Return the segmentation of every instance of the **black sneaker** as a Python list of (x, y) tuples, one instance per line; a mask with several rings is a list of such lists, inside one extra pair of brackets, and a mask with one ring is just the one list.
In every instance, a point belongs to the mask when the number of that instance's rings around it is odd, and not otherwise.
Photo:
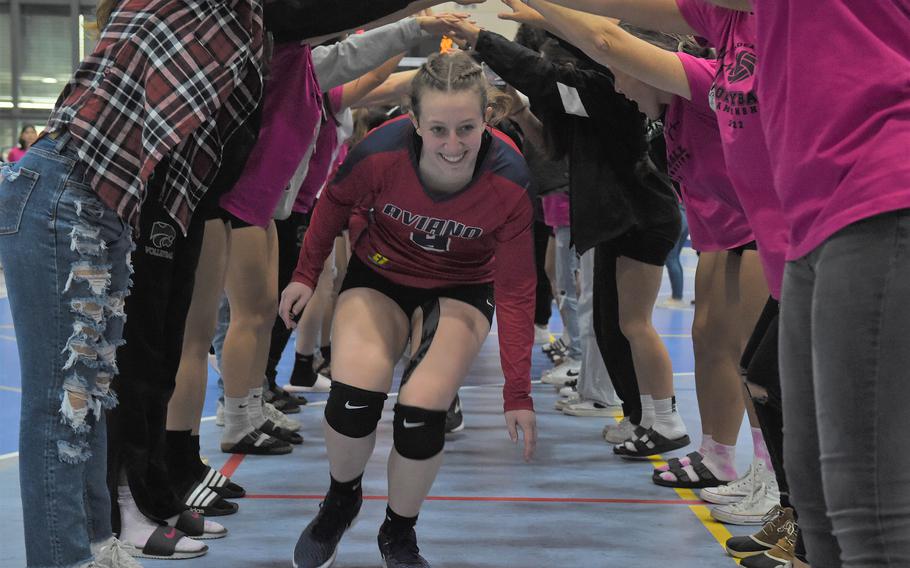
[(334, 494), (330, 491), (320, 505), (320, 509), (315, 517), (302, 532), (298, 540), (294, 551), (293, 564), (294, 568), (327, 568), (332, 565), (337, 554), (337, 547), (344, 533), (354, 524), (362, 505), (362, 491), (358, 490), (357, 494), (352, 497), (345, 497)]
[(456, 394), (455, 398), (447, 412), (445, 424), (445, 433), (455, 433), (464, 429), (464, 419), (459, 396)]
[(378, 537), (378, 545), (386, 568), (430, 568), (430, 564), (419, 553), (419, 549), (416, 542), (416, 534), (413, 528), (403, 534), (394, 534), (387, 530), (386, 524), (382, 525)]
[[(296, 414), (300, 413), (300, 397), (295, 397), (291, 395), (283, 389), (279, 387), (270, 388), (264, 392), (263, 396), (265, 401), (272, 404), (278, 410), (285, 414)], [(302, 404), (306, 404), (306, 399), (303, 400)]]

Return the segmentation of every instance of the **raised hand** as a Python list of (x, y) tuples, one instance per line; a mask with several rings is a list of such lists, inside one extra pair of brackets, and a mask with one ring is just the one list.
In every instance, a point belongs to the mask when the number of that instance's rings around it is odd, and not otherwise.
[(537, 27), (544, 27), (546, 22), (545, 18), (536, 10), (520, 0), (501, 0), (501, 2), (511, 9), (511, 12), (504, 12), (497, 15), (501, 20), (508, 20)]
[(466, 19), (446, 18), (447, 30), (445, 34), (452, 38), (459, 47), (464, 48), (471, 46), (476, 45), (481, 28), (471, 21)]

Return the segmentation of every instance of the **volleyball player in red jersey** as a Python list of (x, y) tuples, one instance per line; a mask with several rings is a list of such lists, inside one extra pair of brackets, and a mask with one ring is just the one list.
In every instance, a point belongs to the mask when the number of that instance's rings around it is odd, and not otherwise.
[(393, 369), (411, 338), (412, 354), (394, 410), (394, 444), (388, 465), (389, 503), (378, 544), (387, 568), (418, 568), (430, 566), (419, 554), (414, 529), (419, 511), (441, 465), (446, 411), (490, 330), (494, 307), (498, 303), (499, 338), (505, 385), (503, 391), (506, 426), (514, 442), (523, 431), (525, 460), (532, 457), (536, 438), (536, 421), (530, 394), (530, 371), (536, 279), (531, 232), (532, 204), (527, 192), (529, 177), (523, 157), (504, 135), (487, 127), (488, 109), (487, 85), (480, 67), (465, 53), (432, 56), (413, 79), (410, 121), (407, 116), (379, 127), (354, 149), (316, 207), (292, 283), (283, 291), (279, 313), (290, 328), (309, 298), (336, 235), (351, 221), (353, 253), (336, 310), (333, 332), (333, 385), (325, 412), (325, 432), (332, 483), (318, 514), (302, 532), (293, 556), (296, 568), (323, 568), (332, 565), (340, 538), (358, 514), (362, 501), (361, 478), (375, 444), (376, 426), (392, 383)]

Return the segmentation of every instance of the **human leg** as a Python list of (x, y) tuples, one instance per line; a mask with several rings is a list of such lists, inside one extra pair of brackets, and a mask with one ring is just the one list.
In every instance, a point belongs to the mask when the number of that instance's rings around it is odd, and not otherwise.
[(116, 398), (109, 388), (116, 370), (115, 354), (123, 333), (124, 305), (129, 279), (130, 228), (112, 211), (100, 202), (83, 177), (82, 167), (63, 139), (39, 141), (20, 162), (0, 169), (0, 250), (19, 351), (22, 378), (19, 468), (27, 566), (83, 567), (93, 559), (90, 544), (109, 541), (112, 533), (110, 519), (111, 505), (106, 483), (107, 449), (104, 410), (115, 406)]

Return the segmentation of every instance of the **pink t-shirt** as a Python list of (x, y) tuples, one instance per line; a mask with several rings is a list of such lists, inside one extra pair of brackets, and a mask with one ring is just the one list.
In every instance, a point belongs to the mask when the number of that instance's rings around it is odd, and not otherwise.
[(732, 249), (753, 241), (753, 233), (727, 173), (716, 117), (708, 104), (708, 97), (718, 66), (718, 62), (680, 53), (678, 55), (686, 73), (692, 94), (691, 101), (677, 95), (666, 110), (664, 132), (666, 141), (669, 173), (680, 185), (692, 242), (694, 249), (701, 252), (712, 252)]
[(803, 258), (840, 229), (868, 217), (910, 207), (910, 0), (811, 1), (754, 0), (763, 60), (776, 62), (774, 67), (759, 70), (759, 94), (765, 106), (761, 117), (768, 137), (776, 187), (791, 226), (788, 260)]
[(547, 226), (554, 228), (568, 227), (570, 224), (570, 199), (568, 193), (554, 192), (541, 197), (544, 221)]
[(788, 241), (789, 229), (777, 194), (774, 190), (770, 161), (759, 116), (759, 103), (755, 90), (755, 72), (757, 64), (755, 19), (752, 14), (718, 7), (701, 0), (677, 0), (681, 13), (692, 28), (718, 49), (719, 68), (709, 95), (709, 103), (716, 114), (728, 173), (754, 233), (771, 294), (779, 300)]
[(306, 213), (310, 211), (318, 193), (326, 183), (333, 165), (333, 158), (336, 154), (338, 135), (337, 125), (334, 117), (341, 111), (343, 85), (333, 88), (328, 92), (329, 110), (325, 117), (317, 139), (314, 151), (310, 159), (306, 176), (299, 189), (293, 210), (300, 213)]
[(18, 147), (13, 147), (9, 152), (7, 158), (7, 162), (17, 162), (25, 155), (27, 151), (22, 149)]
[(233, 188), (220, 198), (220, 206), (245, 222), (262, 227), (268, 226), (283, 193), (312, 142), (316, 129), (323, 116), (321, 90), (313, 70), (310, 47), (292, 42), (275, 46), (270, 66), (270, 78), (266, 86), (262, 124), (258, 140), (248, 160), (243, 173)]

